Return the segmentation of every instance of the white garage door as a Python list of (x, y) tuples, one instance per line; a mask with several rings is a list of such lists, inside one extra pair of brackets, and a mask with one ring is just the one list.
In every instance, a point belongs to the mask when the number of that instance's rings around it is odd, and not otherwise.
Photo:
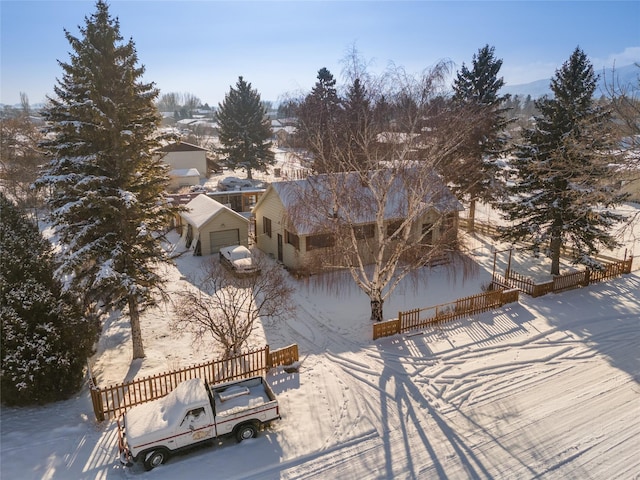
[(239, 229), (230, 229), (232, 230), (227, 230), (212, 232), (210, 232), (210, 237), (211, 253), (217, 253), (222, 247), (232, 245), (239, 245)]

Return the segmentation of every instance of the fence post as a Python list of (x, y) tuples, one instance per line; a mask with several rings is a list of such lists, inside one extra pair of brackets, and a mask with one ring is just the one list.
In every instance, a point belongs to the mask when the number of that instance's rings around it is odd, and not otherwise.
[(266, 371), (267, 373), (272, 367), (272, 360), (271, 358), (269, 345), (266, 345), (265, 348)]
[(87, 371), (89, 378), (89, 391), (95, 416), (97, 421), (101, 422), (105, 420), (104, 411), (101, 392), (95, 383), (97, 383), (92, 371), (89, 359), (87, 359)]
[(98, 422), (101, 422), (105, 420), (104, 410), (103, 405), (101, 392), (99, 388), (94, 386), (91, 381), (90, 390), (90, 394), (94, 411), (94, 414)]

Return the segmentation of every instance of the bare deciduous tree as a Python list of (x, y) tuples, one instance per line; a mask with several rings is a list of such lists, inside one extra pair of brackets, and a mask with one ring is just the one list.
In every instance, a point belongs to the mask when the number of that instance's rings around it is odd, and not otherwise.
[(38, 192), (30, 187), (38, 177), (40, 164), (44, 163), (44, 153), (39, 149), (38, 144), (42, 138), (41, 130), (30, 119), (29, 115), (30, 109), (28, 99), (25, 94), (21, 93), (21, 109), (13, 115), (0, 119), (0, 177), (6, 194), (22, 207), (36, 207)]
[(606, 93), (611, 102), (611, 106), (614, 111), (614, 118), (617, 124), (620, 128), (620, 134), (624, 137), (628, 147), (635, 149), (640, 149), (640, 63), (635, 63), (638, 70), (637, 85), (626, 85), (622, 83), (617, 76), (615, 68), (613, 69), (610, 77), (605, 79), (605, 85)]
[(309, 250), (309, 236), (306, 247), (309, 263), (320, 270), (348, 269), (357, 285), (371, 299), (371, 320), (383, 320), (383, 303), (406, 275), (447, 251), (456, 248), (455, 235), (458, 203), (444, 187), (442, 180), (436, 173), (440, 164), (456, 152), (467, 140), (478, 120), (469, 110), (432, 109), (433, 102), (440, 97), (448, 66), (440, 64), (416, 78), (400, 69), (394, 69), (386, 78), (373, 80), (362, 89), (369, 97), (371, 108), (361, 109), (356, 129), (352, 124), (329, 130), (307, 130), (303, 137), (314, 144), (307, 148), (317, 156), (328, 155), (332, 157), (315, 159), (316, 163), (332, 166), (333, 173), (314, 177), (298, 184), (297, 198), (287, 220), (295, 233), (297, 226), (316, 236), (320, 248)]
[(263, 256), (256, 254), (255, 259), (262, 272), (257, 275), (240, 277), (225, 269), (215, 257), (203, 271), (201, 277), (193, 280), (198, 288), (186, 288), (178, 293), (178, 298), (174, 305), (176, 316), (170, 328), (180, 332), (189, 332), (193, 334), (196, 342), (201, 343), (209, 336), (224, 349), (226, 359), (238, 353), (246, 343), (254, 329), (258, 319), (273, 318), (283, 319), (293, 314), (295, 307), (292, 301), (293, 288), (288, 284), (285, 274), (279, 266)]

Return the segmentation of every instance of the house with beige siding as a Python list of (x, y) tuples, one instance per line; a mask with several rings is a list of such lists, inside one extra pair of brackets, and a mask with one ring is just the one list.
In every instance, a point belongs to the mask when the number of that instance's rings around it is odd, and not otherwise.
[(208, 255), (217, 253), (222, 247), (232, 245), (242, 245), (248, 247), (249, 229), (249, 222), (248, 218), (234, 211), (204, 194), (199, 194), (185, 205), (186, 211), (180, 212), (182, 236), (186, 246), (193, 251), (194, 255)]
[(198, 173), (201, 180), (207, 177), (207, 152), (204, 148), (185, 142), (174, 142), (161, 147), (157, 152), (163, 162), (170, 166), (172, 171), (179, 172), (184, 172), (195, 169)]
[(174, 169), (169, 172), (169, 177), (170, 181), (168, 187), (168, 191), (174, 192), (182, 189), (186, 187), (191, 187), (200, 185), (200, 175), (198, 170), (194, 168), (188, 169)]
[(640, 155), (633, 155), (635, 156), (630, 156), (625, 166), (617, 169), (616, 176), (621, 193), (627, 194), (629, 201), (640, 203)]
[[(301, 213), (301, 203), (315, 202), (323, 196), (318, 184), (331, 176), (321, 175), (302, 180), (275, 182), (268, 187), (253, 209), (253, 215), (255, 223), (255, 241), (258, 248), (283, 264), (287, 268), (293, 271), (313, 271), (312, 260), (333, 245), (332, 235), (318, 229), (318, 222), (309, 221), (310, 214)], [(457, 240), (458, 215), (462, 207), (453, 194), (441, 182), (433, 187), (439, 192), (430, 199), (425, 199), (429, 206), (425, 207), (418, 220), (411, 227), (411, 236), (433, 244), (446, 240), (453, 242)], [(370, 214), (352, 214), (348, 215), (354, 227), (354, 231), (362, 246), (363, 251), (367, 250), (367, 243), (378, 234)], [(401, 210), (394, 208), (389, 204), (385, 213), (385, 234), (391, 235), (403, 221)], [(356, 181), (347, 180), (350, 185), (351, 194), (363, 198), (367, 197), (366, 188)], [(331, 209), (314, 205), (307, 212), (315, 211), (321, 217)], [(390, 202), (402, 205), (401, 191)], [(308, 196), (310, 190), (315, 192)], [(360, 257), (367, 259), (366, 254)]]

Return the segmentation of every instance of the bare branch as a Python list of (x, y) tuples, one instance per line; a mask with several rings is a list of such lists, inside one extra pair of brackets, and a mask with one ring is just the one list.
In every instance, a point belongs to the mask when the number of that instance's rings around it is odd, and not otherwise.
[(193, 333), (195, 343), (202, 343), (209, 337), (223, 348), (226, 356), (230, 356), (238, 352), (244, 347), (254, 330), (258, 319), (274, 318), (279, 320), (287, 318), (295, 312), (295, 306), (292, 301), (293, 289), (287, 282), (287, 278), (281, 268), (269, 259), (255, 252), (255, 260), (261, 270), (261, 274), (252, 276), (240, 277), (222, 267), (216, 258), (201, 272), (200, 278), (191, 279), (198, 288), (186, 288), (178, 293), (178, 298), (174, 305), (176, 315), (171, 327), (177, 331)]

